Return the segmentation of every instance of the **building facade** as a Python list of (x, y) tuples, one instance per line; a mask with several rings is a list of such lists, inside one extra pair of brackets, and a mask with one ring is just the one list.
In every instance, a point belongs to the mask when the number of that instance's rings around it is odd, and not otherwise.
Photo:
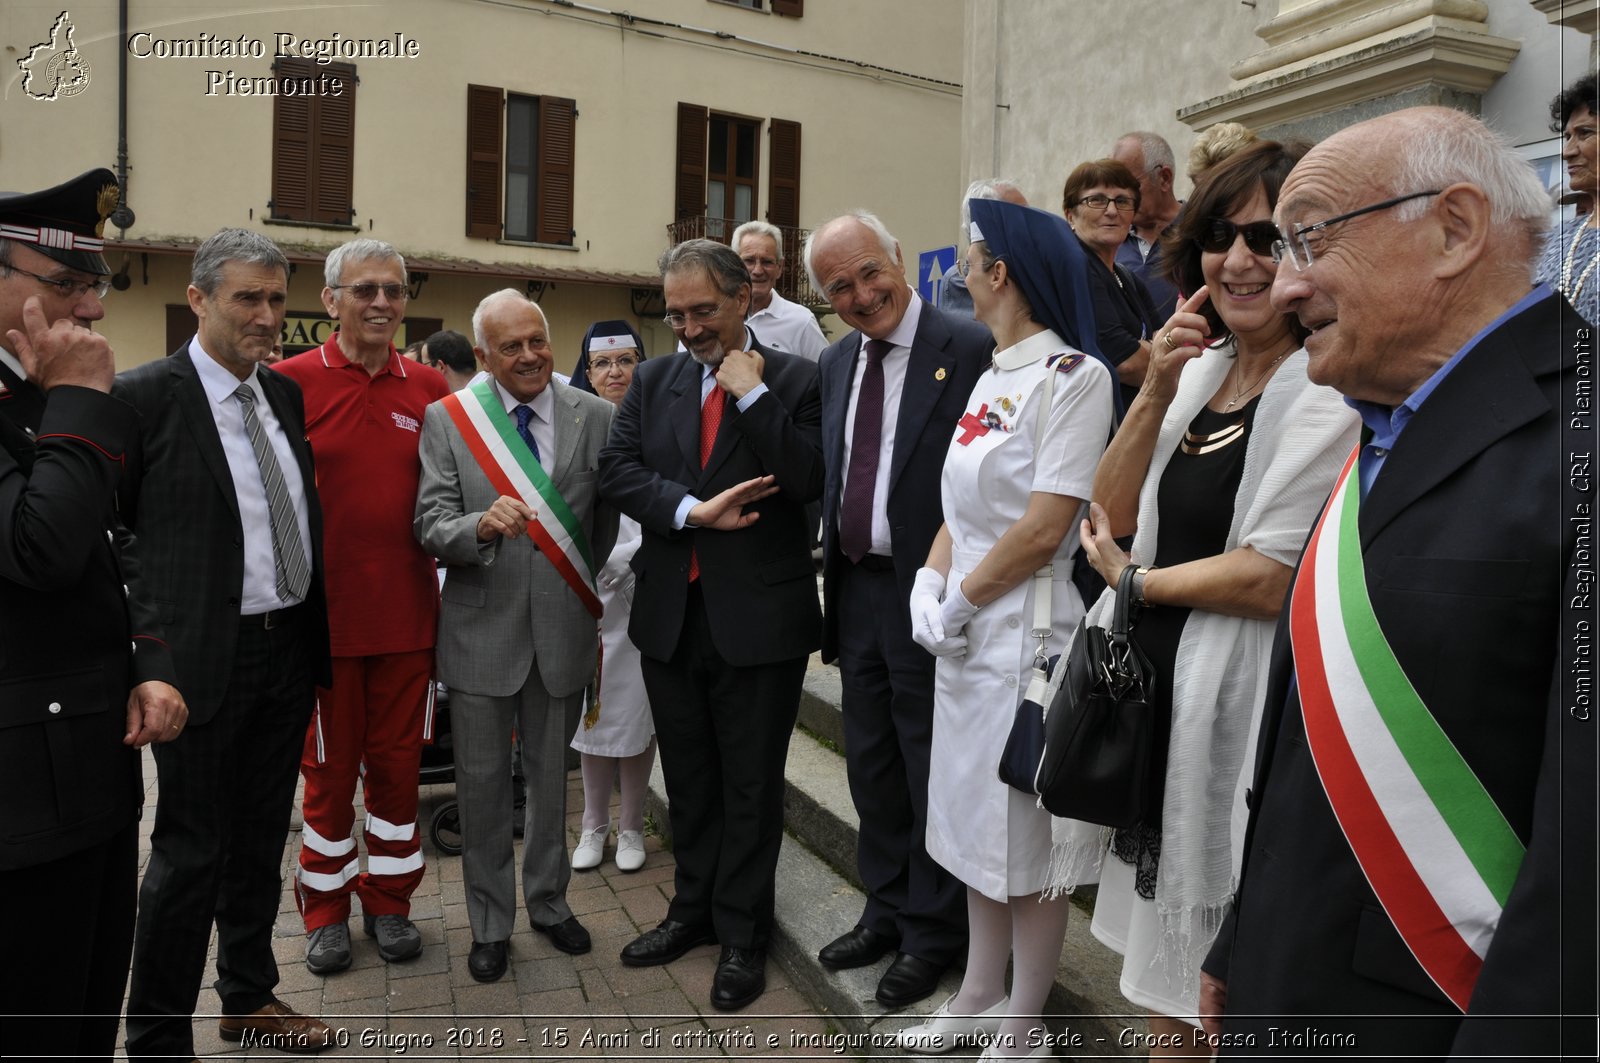
[(272, 8), (235, 2), (99, 0), (62, 9), (60, 2), (10, 0), (0, 8), (0, 188), (40, 188), (101, 164), (123, 177), (124, 209), (107, 227), (108, 259), (118, 272), (104, 329), (124, 367), (166, 354), (193, 331), (184, 296), (194, 246), (222, 226), (254, 227), (280, 243), (295, 265), (285, 339), (290, 352), (321, 341), (330, 329), (320, 305), (321, 262), (328, 248), (360, 235), (390, 241), (408, 258), (414, 291), (401, 344), (444, 326), (469, 333), (471, 310), (485, 293), (509, 286), (530, 292), (548, 312), (560, 370), (571, 369), (584, 328), (596, 318), (625, 318), (638, 325), (652, 354), (670, 350), (654, 263), (669, 241), (696, 234), (725, 239), (740, 220), (769, 219), (787, 232), (785, 293), (823, 309), (802, 279), (797, 240), (815, 223), (855, 206), (876, 209), (905, 242), (906, 255), (950, 241), (948, 213), (959, 188), (963, 0), (644, 0), (633, 11), (565, 0), (394, 0), (366, 5)]

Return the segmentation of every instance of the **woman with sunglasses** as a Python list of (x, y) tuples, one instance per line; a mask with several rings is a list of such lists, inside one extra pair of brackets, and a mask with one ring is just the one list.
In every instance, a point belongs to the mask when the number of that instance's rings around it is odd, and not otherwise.
[[(604, 610), (601, 622), (601, 672), (598, 685), (590, 688), (587, 708), (570, 745), (579, 752), (585, 800), (580, 837), (570, 859), (573, 870), (591, 870), (600, 866), (611, 827), (610, 806), (614, 785), (621, 789), (614, 860), (622, 872), (637, 872), (646, 862), (643, 834), (645, 794), (655, 755), (654, 728), (641, 673), (640, 654), (627, 635), (635, 580), (629, 562), (641, 543), (641, 525), (625, 515), (620, 517), (616, 543), (597, 576), (598, 592)], [(573, 386), (596, 394), (619, 407), (631, 384), (636, 366), (645, 357), (638, 332), (622, 320), (596, 322), (586, 333), (572, 379)]]
[(1123, 164), (1110, 158), (1083, 163), (1070, 173), (1063, 188), (1063, 212), (1087, 255), (1099, 350), (1117, 369), (1122, 410), (1136, 395), (1151, 355), (1150, 337), (1159, 323), (1154, 303), (1145, 283), (1116, 261), (1116, 253), (1126, 240), (1141, 197), (1138, 178)]
[[(1358, 418), (1333, 390), (1308, 382), (1301, 324), (1269, 305), (1277, 230), (1270, 220), (1281, 183), (1304, 150), (1264, 141), (1206, 172), (1164, 250), (1174, 281), (1189, 296), (1155, 336), (1149, 372), (1095, 475), (1090, 516), (1079, 529), (1085, 556), (1114, 589), (1127, 565), (1137, 566), (1132, 588), (1138, 608), (1134, 637), (1155, 667), (1156, 754), (1143, 824), (1116, 832), (1068, 820), (1055, 820), (1052, 889), (1100, 880), (1092, 932), (1124, 957), (1120, 989), (1129, 1001), (1151, 1010), (1152, 1056), (1193, 1053), (1198, 1042), (1198, 974), (1239, 869), (1249, 773), (1275, 624), (1290, 586), (1293, 565), (1356, 435)], [(1107, 622), (1116, 591), (1108, 590), (1091, 611), (1091, 621)], [(1113, 539), (1134, 534), (1131, 557)]]

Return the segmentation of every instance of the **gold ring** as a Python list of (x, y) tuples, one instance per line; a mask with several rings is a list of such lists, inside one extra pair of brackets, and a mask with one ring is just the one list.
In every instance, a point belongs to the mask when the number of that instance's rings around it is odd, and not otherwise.
[(1163, 341), (1166, 348), (1169, 352), (1176, 349), (1173, 341), (1171, 332), (1169, 331), (1163, 335)]

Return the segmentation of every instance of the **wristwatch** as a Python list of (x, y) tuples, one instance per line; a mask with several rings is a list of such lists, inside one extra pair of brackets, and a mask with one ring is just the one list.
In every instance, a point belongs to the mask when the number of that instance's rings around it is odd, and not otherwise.
[(1146, 576), (1152, 570), (1150, 566), (1142, 566), (1136, 568), (1132, 578), (1130, 588), (1133, 604), (1142, 607), (1150, 607), (1144, 595), (1144, 585)]

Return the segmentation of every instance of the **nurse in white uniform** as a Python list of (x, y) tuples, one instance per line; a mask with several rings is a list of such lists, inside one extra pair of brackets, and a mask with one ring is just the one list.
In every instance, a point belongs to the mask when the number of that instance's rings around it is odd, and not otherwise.
[[(583, 831), (570, 859), (573, 870), (588, 870), (600, 866), (611, 825), (609, 817), (612, 788), (620, 783), (621, 794), (615, 854), (616, 867), (627, 873), (641, 869), (646, 859), (643, 836), (644, 798), (655, 754), (654, 728), (641, 673), (640, 654), (627, 635), (635, 579), (629, 563), (641, 543), (639, 523), (622, 515), (614, 548), (597, 576), (597, 591), (603, 607), (601, 626), (601, 675), (598, 692), (591, 688), (589, 706), (570, 745), (579, 752), (584, 789)], [(625, 321), (604, 321), (591, 326), (584, 339), (584, 349), (572, 378), (574, 383), (620, 406), (644, 351), (639, 337)]]
[[(1085, 609), (1070, 576), (1078, 544), (1075, 532), (1114, 421), (1113, 374), (1101, 360), (1082, 353), (1077, 339), (1095, 335), (1081, 250), (1062, 218), (1001, 201), (973, 200), (973, 239), (965, 264), (976, 315), (996, 336), (995, 364), (979, 379), (952, 441), (942, 480), (944, 523), (911, 595), (913, 635), (921, 645), (938, 655), (926, 842), (929, 853), (968, 886), (970, 946), (963, 986), (925, 1022), (902, 1032), (901, 1046), (911, 1052), (938, 1053), (982, 1038), (985, 1058), (1053, 1056), (1041, 1014), (1059, 962), (1068, 910), (1066, 897), (1042, 901), (1051, 844), (1050, 814), (997, 778), (997, 766), (1039, 642), (1031, 636), (1035, 571), (1050, 564), (1052, 600), (1047, 654), (1059, 654)], [(1004, 987), (1008, 959), (1014, 960), (1012, 993)]]

